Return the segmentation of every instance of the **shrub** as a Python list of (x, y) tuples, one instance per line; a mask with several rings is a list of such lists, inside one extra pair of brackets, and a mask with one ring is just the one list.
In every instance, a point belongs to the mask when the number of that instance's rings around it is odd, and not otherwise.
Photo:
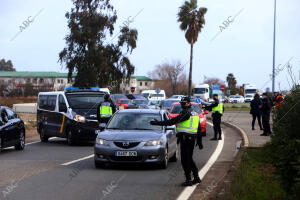
[(273, 119), (273, 134), (272, 138), (271, 143), (266, 146), (271, 149), (270, 153), (273, 161), (274, 166), (276, 167), (276, 171), (280, 178), (282, 187), (286, 190), (287, 193), (291, 195), (290, 199), (300, 199), (300, 193), (299, 195), (300, 187), (300, 132), (300, 86), (296, 86), (292, 91), (291, 95), (286, 98), (284, 103), (282, 107), (275, 109)]

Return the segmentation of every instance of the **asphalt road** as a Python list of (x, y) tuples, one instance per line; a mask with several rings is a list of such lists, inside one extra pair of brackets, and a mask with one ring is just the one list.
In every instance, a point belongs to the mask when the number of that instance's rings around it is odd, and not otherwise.
[[(63, 139), (54, 139), (45, 144), (39, 142), (27, 145), (24, 151), (16, 151), (12, 149), (7, 149), (0, 153), (0, 199), (46, 200), (75, 200), (128, 199), (176, 199), (184, 188), (179, 185), (184, 181), (183, 171), (180, 163), (180, 159), (175, 163), (169, 163), (168, 169), (164, 170), (152, 165), (112, 165), (104, 169), (97, 169), (94, 167), (93, 154), (93, 145), (84, 144), (79, 146), (69, 147)], [(214, 151), (217, 145), (217, 141), (208, 141), (213, 135), (211, 126), (208, 126), (207, 135), (203, 140), (204, 146), (203, 151), (196, 148), (194, 158), (200, 170), (204, 166)], [(62, 164), (86, 157), (87, 158), (65, 165)]]

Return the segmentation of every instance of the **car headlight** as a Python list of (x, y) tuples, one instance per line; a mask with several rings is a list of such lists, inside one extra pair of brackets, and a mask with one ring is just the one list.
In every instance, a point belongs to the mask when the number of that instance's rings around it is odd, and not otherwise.
[(199, 120), (201, 124), (205, 119), (206, 118), (201, 118)]
[(86, 118), (85, 117), (80, 115), (76, 115), (74, 118), (75, 121), (80, 122), (85, 122)]
[(105, 140), (100, 138), (96, 138), (96, 144), (103, 145), (104, 146), (108, 146), (108, 142)]
[(145, 145), (146, 146), (157, 146), (162, 145), (163, 141), (162, 143), (162, 140), (152, 140), (148, 141)]

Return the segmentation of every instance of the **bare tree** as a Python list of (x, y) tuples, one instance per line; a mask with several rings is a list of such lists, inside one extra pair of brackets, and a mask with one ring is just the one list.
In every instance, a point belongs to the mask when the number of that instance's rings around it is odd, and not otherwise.
[(154, 70), (148, 73), (148, 77), (149, 76), (153, 79), (157, 80), (155, 86), (163, 89), (166, 91), (167, 95), (177, 94), (179, 91), (179, 86), (186, 85), (182, 83), (184, 76), (186, 79), (186, 75), (184, 71), (184, 67), (180, 61), (174, 61), (171, 63), (165, 63), (155, 66)]
[(218, 78), (214, 77), (205, 77), (205, 78), (203, 83), (211, 85), (223, 85), (226, 83), (224, 81)]

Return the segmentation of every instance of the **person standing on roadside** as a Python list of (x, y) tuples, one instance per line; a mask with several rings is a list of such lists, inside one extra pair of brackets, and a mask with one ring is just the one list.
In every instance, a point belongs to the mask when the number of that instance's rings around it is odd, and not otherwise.
[(255, 127), (254, 129), (256, 118), (257, 118), (260, 129), (261, 130), (263, 130), (261, 122), (261, 114), (262, 102), (259, 95), (257, 94), (255, 94), (254, 99), (251, 101), (250, 108), (251, 106), (250, 115), (251, 113), (253, 118), (252, 123), (252, 130), (255, 130)]
[(284, 100), (283, 96), (277, 92), (274, 92), (273, 102), (275, 103), (275, 107), (278, 108), (283, 105)]
[(264, 129), (263, 134), (260, 135), (262, 136), (267, 136), (271, 135), (270, 120), (270, 115), (272, 107), (272, 103), (267, 95), (267, 93), (263, 93), (262, 106), (261, 110), (262, 114), (262, 119), (263, 131)]
[(211, 110), (212, 112), (213, 123), (214, 133), (214, 137), (210, 140), (222, 140), (221, 120), (224, 110), (224, 106), (222, 102), (219, 101), (218, 96), (219, 95), (215, 94), (213, 96), (214, 101), (211, 105), (207, 106), (206, 107), (207, 110)]
[[(198, 174), (198, 168), (195, 163), (193, 159), (193, 154), (195, 143), (201, 149), (203, 148), (201, 130), (199, 117), (198, 113), (193, 112), (190, 101), (190, 97), (183, 97), (180, 102), (182, 110), (178, 116), (169, 120), (163, 121), (151, 121), (150, 123), (151, 125), (168, 126), (178, 124), (177, 129), (177, 134), (178, 140), (180, 144), (181, 160), (182, 165), (186, 177), (186, 181), (181, 186), (190, 186), (202, 182)], [(191, 173), (193, 173), (194, 179), (191, 179)]]
[(97, 112), (97, 119), (99, 123), (103, 123), (107, 124), (111, 117), (116, 111), (116, 107), (112, 101), (109, 94), (105, 94), (104, 97), (104, 102), (102, 102), (98, 105)]

